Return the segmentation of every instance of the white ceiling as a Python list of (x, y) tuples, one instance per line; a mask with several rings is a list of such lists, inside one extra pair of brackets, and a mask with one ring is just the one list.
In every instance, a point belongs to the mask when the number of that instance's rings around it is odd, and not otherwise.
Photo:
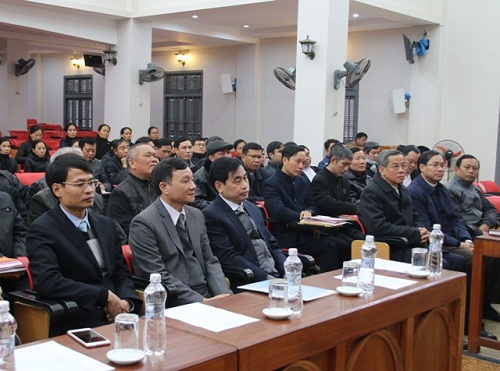
[[(220, 7), (214, 9), (194, 10), (165, 14), (141, 16), (134, 18), (151, 21), (153, 25), (153, 51), (188, 48), (215, 47), (236, 45), (244, 43), (255, 43), (258, 39), (295, 36), (297, 27), (297, 0), (276, 0), (244, 5)], [(100, 51), (106, 44), (101, 41), (90, 40), (37, 29), (17, 26), (4, 21), (0, 26), (0, 38), (27, 40), (30, 53), (53, 53), (62, 52), (79, 53)], [(351, 0), (349, 27), (350, 32), (380, 29), (401, 28), (429, 24), (430, 22), (388, 11)], [(62, 11), (87, 17), (91, 16), (94, 22), (99, 22), (99, 19), (127, 19), (126, 15), (97, 13), (86, 10), (63, 8)], [(30, 2), (24, 2), (24, 6), (36, 12), (36, 8), (61, 11), (60, 7), (44, 4), (34, 4)], [(2, 4), (13, 4), (14, 0), (0, 0), (0, 13)], [(359, 14), (358, 19), (351, 16), (355, 13)], [(197, 15), (197, 19), (192, 18)]]

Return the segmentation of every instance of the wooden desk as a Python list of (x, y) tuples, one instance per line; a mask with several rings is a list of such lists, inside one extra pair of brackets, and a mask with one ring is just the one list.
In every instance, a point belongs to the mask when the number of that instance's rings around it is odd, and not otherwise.
[[(444, 270), (441, 278), (434, 280), (421, 279), (415, 284), (399, 291), (377, 287), (373, 296), (351, 298), (333, 295), (305, 303), (303, 315), (299, 318), (282, 321), (268, 320), (261, 312), (267, 305), (267, 295), (257, 293), (244, 293), (210, 302), (211, 305), (256, 318), (260, 321), (217, 333), (206, 330), (172, 319), (168, 319), (169, 326), (231, 345), (238, 349), (238, 369), (243, 370), (275, 369), (293, 364), (298, 365), (308, 364), (306, 370), (438, 370), (461, 370), (463, 322), (465, 307), (466, 279), (464, 274)], [(341, 281), (333, 278), (341, 272), (335, 271), (305, 278), (303, 284), (335, 289)], [(391, 275), (386, 272), (377, 272), (384, 275)], [(406, 278), (402, 274), (394, 277)]]
[(484, 257), (500, 257), (500, 237), (495, 236), (481, 236), (477, 237), (474, 243), (471, 289), (469, 309), (469, 314), (468, 351), (477, 353), (480, 349), (480, 345), (500, 350), (500, 341), (485, 338), (480, 336), (481, 331), (483, 300), (484, 281), (485, 261)]
[[(131, 370), (150, 370), (154, 369), (163, 370), (198, 370), (202, 371), (215, 370), (213, 371), (225, 370), (232, 371), (237, 369), (237, 356), (236, 349), (232, 346), (203, 337), (197, 336), (171, 327), (167, 327), (167, 350), (165, 356), (160, 362), (155, 364), (147, 357), (142, 362), (129, 366), (119, 366), (108, 360), (106, 354), (109, 350), (113, 349), (114, 329), (114, 324), (105, 326), (94, 329), (111, 341), (111, 345), (93, 348), (85, 348), (67, 335), (63, 335), (45, 340), (31, 343), (21, 346), (25, 347), (52, 340), (58, 343), (101, 362), (108, 364), (114, 367), (118, 370), (122, 369)], [(142, 350), (143, 317), (140, 320), (140, 347)]]

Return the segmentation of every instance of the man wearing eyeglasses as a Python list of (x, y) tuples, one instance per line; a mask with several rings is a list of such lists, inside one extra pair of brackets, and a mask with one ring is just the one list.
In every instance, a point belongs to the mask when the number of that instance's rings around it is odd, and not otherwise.
[[(413, 202), (425, 226), (430, 230), (433, 224), (441, 224), (441, 229), (444, 235), (443, 251), (450, 252), (464, 256), (472, 265), (473, 251), (474, 245), (472, 236), (460, 218), (452, 199), (450, 191), (441, 183), (447, 163), (438, 151), (428, 151), (421, 154), (418, 163), (421, 174), (413, 180), (408, 189), (411, 194)], [(494, 303), (500, 303), (500, 258), (487, 258), (485, 274), (483, 318), (488, 318), (500, 322), (500, 314), (489, 304)]]
[(75, 328), (100, 326), (112, 321), (117, 314), (132, 311), (137, 312), (141, 306), (140, 300), (136, 295), (122, 254), (121, 245), (116, 231), (110, 218), (98, 215), (89, 210), (93, 203), (97, 181), (93, 178), (91, 166), (82, 156), (70, 153), (59, 156), (47, 167), (46, 176), (47, 182), (54, 195), (59, 199), (59, 203), (32, 223), (28, 230), (26, 243), (34, 287), (39, 295), (47, 298), (73, 300), (78, 304), (78, 312), (66, 321), (64, 330)]

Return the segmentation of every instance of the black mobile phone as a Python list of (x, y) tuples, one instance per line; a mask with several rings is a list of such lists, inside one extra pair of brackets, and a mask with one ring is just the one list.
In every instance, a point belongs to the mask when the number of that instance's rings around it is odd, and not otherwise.
[(80, 329), (76, 329), (67, 331), (67, 334), (75, 340), (86, 347), (94, 347), (106, 345), (110, 345), (110, 341), (94, 330), (90, 328), (84, 328)]

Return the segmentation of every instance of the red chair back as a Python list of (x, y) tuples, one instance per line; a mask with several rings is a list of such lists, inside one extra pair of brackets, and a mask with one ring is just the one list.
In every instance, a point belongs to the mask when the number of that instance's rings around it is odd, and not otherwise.
[(134, 271), (133, 268), (132, 257), (132, 253), (131, 249), (129, 245), (122, 245), (122, 252), (124, 257), (130, 274), (133, 275)]
[(483, 184), (482, 184), (478, 182), (474, 182), (473, 185), (477, 188), (478, 188), (481, 193), (486, 193), (486, 189)]
[(500, 190), (498, 186), (494, 181), (490, 180), (482, 180), (478, 182), (483, 185), (486, 191), (486, 193), (496, 193), (500, 192)]
[(24, 173), (17, 172), (19, 173), (15, 173), (16, 177), (18, 178), (20, 182), (27, 186), (31, 186), (31, 184), (45, 176), (45, 172), (27, 172), (29, 173), (23, 172)]
[(487, 194), (486, 199), (494, 205), (497, 210), (497, 213), (500, 213), (500, 196), (492, 195), (488, 195)]

